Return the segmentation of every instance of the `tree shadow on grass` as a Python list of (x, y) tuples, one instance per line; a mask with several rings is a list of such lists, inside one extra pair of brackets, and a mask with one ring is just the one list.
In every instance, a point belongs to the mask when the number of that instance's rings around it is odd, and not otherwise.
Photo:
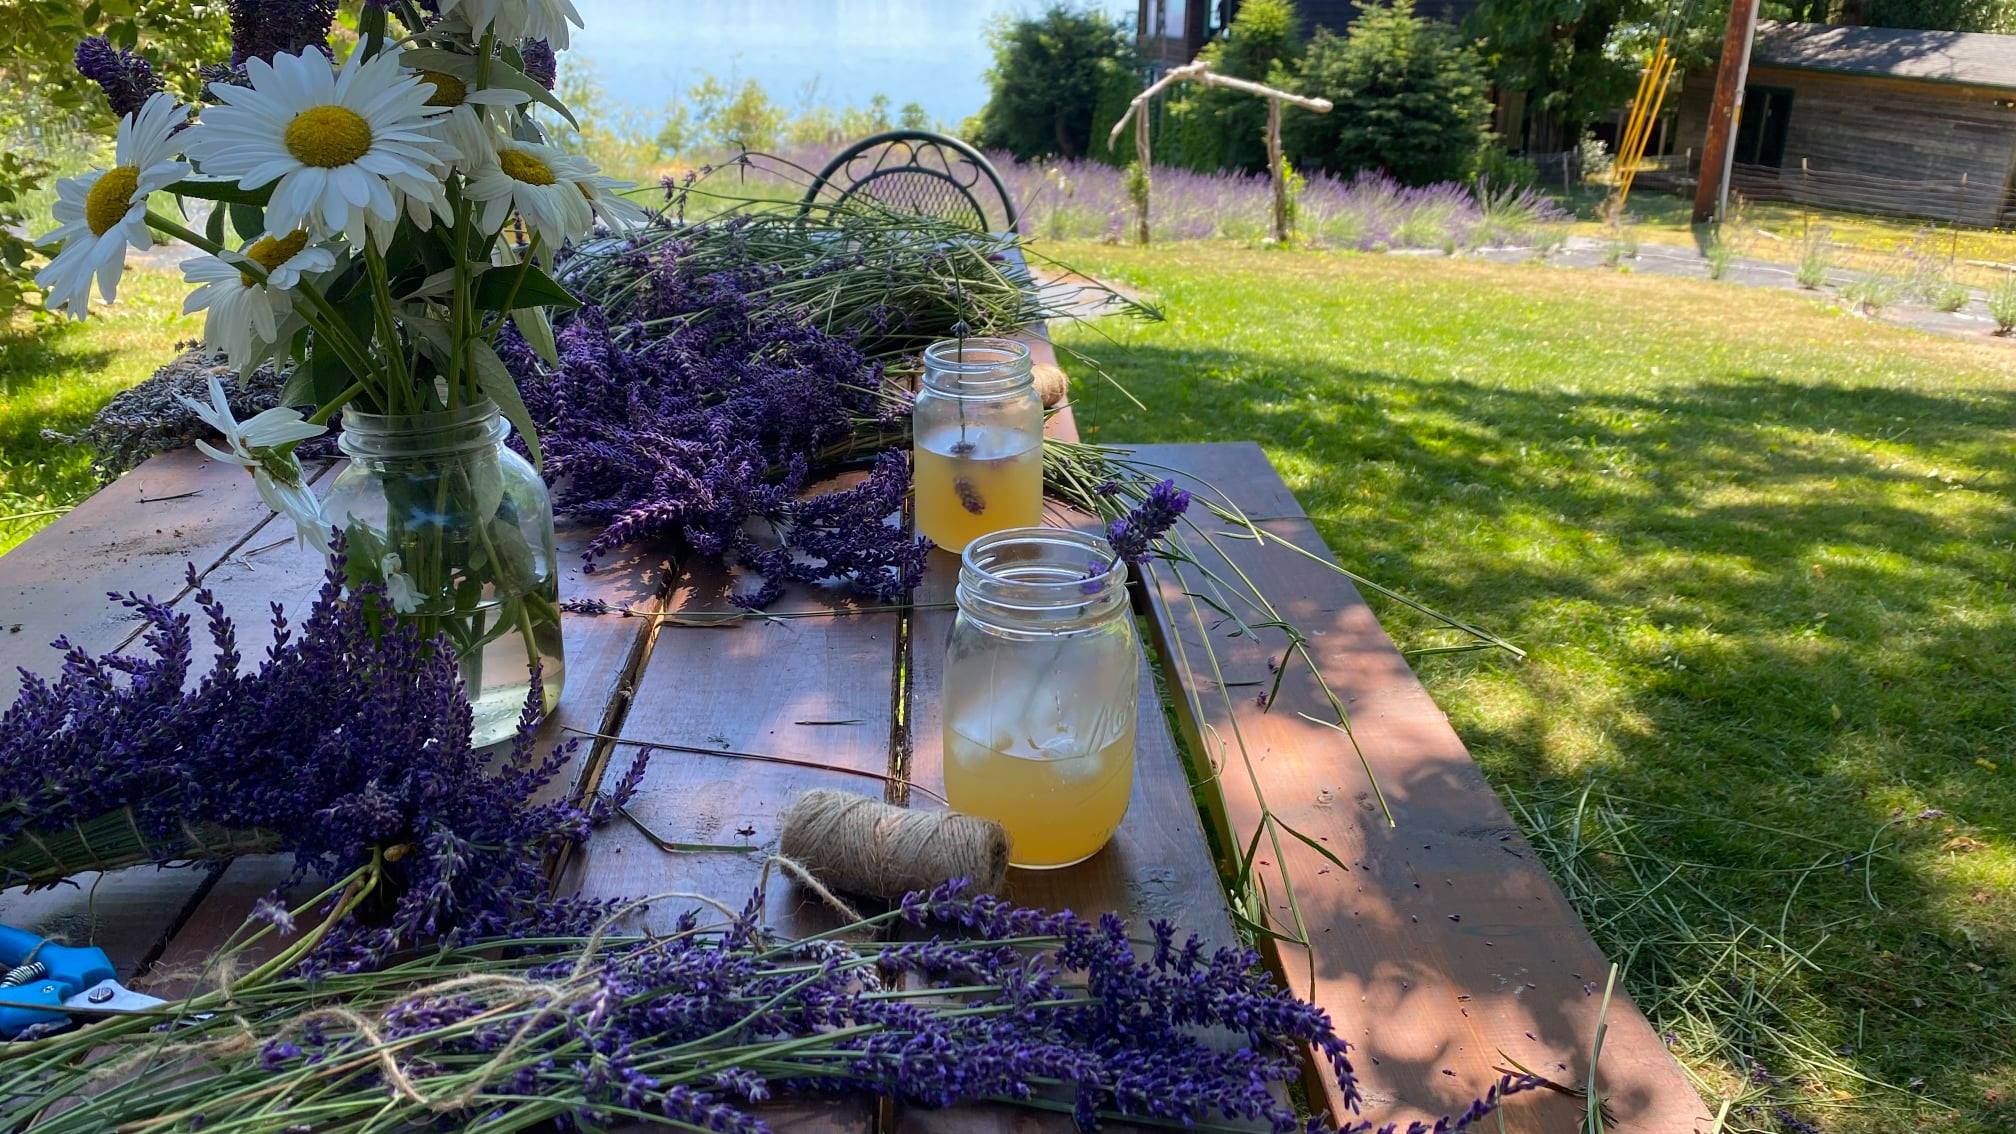
[[(1913, 1113), (1912, 1092), (1959, 1108), (1948, 1129), (2007, 1130), (2015, 1124), (2010, 1051), (2016, 1050), (2016, 900), (2009, 833), (2016, 830), (2009, 706), (2016, 701), (2016, 615), (2006, 582), (2016, 574), (2016, 392), (1984, 385), (1937, 390), (1811, 384), (1753, 371), (1710, 380), (1595, 393), (1445, 379), (1127, 342), (1102, 349), (1100, 361), (1151, 407), (1145, 413), (1095, 389), (1081, 394), (1081, 416), (1102, 443), (1259, 439), (1343, 563), (1529, 646), (1535, 657), (1523, 667), (1484, 657), (1423, 664), (1423, 675), (1500, 788), (1547, 793), (1592, 775), (1658, 819), (1659, 853), (1701, 865), (1684, 912), (1714, 930), (1737, 918), (1784, 933), (1821, 971), (1796, 965), (1777, 994), (1797, 1008), (1797, 1035), (1732, 988), (1726, 1006), (1741, 1050), (1787, 1077), (1813, 1063), (1799, 1045), (1818, 1039), (1855, 1073), (1916, 1092), (1825, 1082), (1883, 1096), (1879, 1116)], [(1708, 959), (1683, 950), (1640, 969), (1665, 987), (1726, 978)], [(1389, 606), (1379, 612), (1404, 644), (1435, 636), (1434, 627)], [(1635, 946), (1596, 926), (1613, 956)]]

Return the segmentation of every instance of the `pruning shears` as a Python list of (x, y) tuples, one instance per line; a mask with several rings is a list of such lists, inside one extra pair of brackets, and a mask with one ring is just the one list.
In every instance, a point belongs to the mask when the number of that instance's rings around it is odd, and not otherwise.
[(0, 1039), (13, 1039), (31, 1027), (64, 1023), (74, 1011), (93, 1014), (143, 1011), (161, 1006), (167, 1001), (128, 990), (119, 983), (107, 954), (97, 947), (77, 947), (58, 945), (27, 931), (0, 923), (0, 985)]

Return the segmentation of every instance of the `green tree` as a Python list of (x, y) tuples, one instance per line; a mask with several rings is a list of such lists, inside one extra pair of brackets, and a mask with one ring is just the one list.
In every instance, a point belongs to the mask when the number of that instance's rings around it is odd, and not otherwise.
[(1002, 21), (989, 32), (995, 60), (988, 73), (990, 99), (968, 131), (977, 145), (1007, 150), (1022, 158), (1055, 154), (1070, 157), (1086, 156), (1092, 142), (1092, 122), (1101, 87), (1114, 68), (1136, 69), (1130, 34), (1113, 18), (1097, 10), (1076, 10), (1059, 2), (1036, 18)]
[(693, 118), (699, 138), (712, 147), (724, 150), (774, 150), (783, 134), (787, 112), (771, 100), (760, 84), (755, 79), (747, 79), (732, 87), (708, 74), (688, 91), (688, 98), (693, 108)]
[(103, 34), (116, 46), (143, 54), (170, 90), (191, 98), (199, 86), (197, 67), (228, 55), (228, 20), (222, 0), (96, 0), (88, 5), (74, 0), (5, 0), (0, 3), (0, 86), (8, 95), (0, 104), (0, 224), (0, 322), (29, 301), (34, 262), (28, 244), (14, 232), (26, 222), (25, 197), (45, 181), (53, 165), (72, 163), (98, 146), (111, 114), (95, 87), (76, 72), (72, 59), (79, 39)]
[(934, 124), (927, 110), (920, 103), (913, 101), (904, 104), (898, 111), (898, 125), (904, 129), (919, 130), (930, 130)]
[[(1201, 57), (1219, 74), (1277, 85), (1286, 83), (1300, 55), (1299, 16), (1292, 0), (1244, 0), (1221, 40), (1207, 46)], [(1220, 88), (1196, 87), (1187, 93), (1188, 108), (1181, 112), (1194, 117), (1189, 129), (1210, 129), (1221, 139), (1217, 165), (1262, 172), (1268, 167), (1265, 139), (1266, 103), (1249, 94)]]
[(1461, 178), (1469, 173), (1486, 138), (1490, 108), (1481, 61), (1449, 26), (1414, 14), (1414, 0), (1371, 3), (1360, 0), (1358, 15), (1343, 37), (1321, 29), (1300, 62), (1293, 79), (1299, 92), (1330, 99), (1335, 105), (1328, 115), (1288, 111), (1283, 130), (1285, 143), (1298, 164), (1343, 174), (1377, 167), (1410, 184)]

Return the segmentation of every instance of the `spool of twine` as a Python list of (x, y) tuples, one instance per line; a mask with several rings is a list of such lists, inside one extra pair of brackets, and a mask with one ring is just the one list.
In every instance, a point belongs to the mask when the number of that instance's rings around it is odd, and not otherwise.
[(1069, 380), (1065, 372), (1055, 364), (1047, 363), (1037, 363), (1032, 368), (1032, 380), (1045, 408), (1053, 407), (1063, 400), (1068, 392)]
[(997, 894), (1004, 883), (1010, 845), (1004, 829), (993, 821), (947, 811), (910, 810), (846, 791), (819, 789), (802, 793), (781, 817), (780, 853), (803, 865), (824, 882), (838, 889), (893, 900), (912, 890), (925, 890), (954, 878), (967, 878), (980, 890)]

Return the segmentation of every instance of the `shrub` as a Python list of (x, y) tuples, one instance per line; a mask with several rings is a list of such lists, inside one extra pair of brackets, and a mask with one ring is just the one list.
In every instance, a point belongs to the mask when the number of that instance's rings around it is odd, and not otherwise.
[(1540, 173), (1536, 164), (1529, 158), (1512, 154), (1500, 147), (1493, 138), (1480, 150), (1475, 159), (1472, 177), (1480, 186), (1487, 182), (1496, 188), (1530, 189), (1539, 186)]
[(1500, 185), (1480, 176), (1475, 183), (1474, 191), (1479, 217), (1468, 239), (1468, 247), (1475, 248), (1490, 244), (1511, 243), (1565, 218), (1565, 214), (1537, 189), (1512, 183)]
[(1821, 226), (1810, 230), (1801, 242), (1795, 277), (1800, 286), (1809, 289), (1818, 289), (1824, 284), (1828, 273), (1834, 263), (1834, 251), (1830, 241), (1831, 229)]
[(1962, 285), (1948, 281), (1938, 286), (1931, 294), (1928, 300), (1936, 311), (1951, 313), (1958, 311), (1965, 306), (1971, 297), (1969, 289)]
[(1130, 35), (1115, 19), (1097, 10), (1077, 11), (1059, 2), (1037, 17), (998, 23), (989, 34), (995, 60), (988, 73), (990, 97), (975, 123), (974, 141), (983, 147), (1003, 149), (1023, 158), (1049, 154), (1082, 158), (1090, 149), (1095, 109), (1116, 68), (1131, 74), (1136, 66)]
[(1709, 278), (1719, 280), (1725, 277), (1734, 259), (1734, 248), (1725, 235), (1718, 229), (1704, 253)]
[(1291, 111), (1283, 127), (1288, 146), (1300, 164), (1344, 175), (1367, 169), (1382, 169), (1410, 185), (1469, 176), (1485, 137), (1489, 111), (1483, 67), (1474, 51), (1458, 39), (1453, 28), (1415, 15), (1413, 0), (1393, 0), (1385, 4), (1364, 3), (1345, 37), (1319, 30), (1293, 74), (1299, 92), (1332, 100), (1335, 109), (1325, 115)]
[(1305, 179), (1284, 154), (1281, 159), (1281, 172), (1284, 185), (1285, 213), (1285, 227), (1287, 235), (1292, 237), (1298, 226), (1299, 202), (1307, 183)]
[(1896, 299), (1902, 288), (1901, 282), (1892, 277), (1878, 273), (1854, 281), (1841, 289), (1842, 298), (1856, 308), (1864, 312), (1873, 314), (1881, 311)]
[(1592, 135), (1583, 135), (1577, 145), (1581, 175), (1585, 179), (1601, 179), (1609, 173), (1613, 164), (1613, 160), (1606, 144), (1599, 138)]
[(2005, 335), (2016, 329), (2016, 273), (2011, 273), (1999, 281), (1988, 293), (1987, 301), (1990, 314), (1996, 324), (1996, 334)]

